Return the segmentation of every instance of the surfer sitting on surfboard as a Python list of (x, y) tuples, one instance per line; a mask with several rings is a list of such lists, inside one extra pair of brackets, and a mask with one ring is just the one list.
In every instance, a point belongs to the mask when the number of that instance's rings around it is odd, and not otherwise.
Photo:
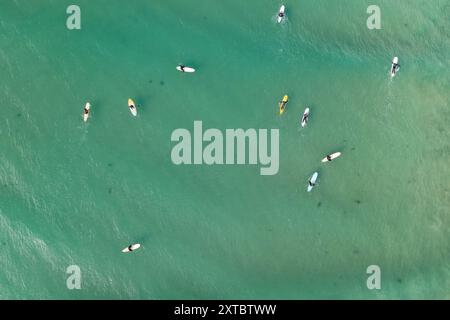
[(394, 63), (393, 66), (394, 73), (395, 72), (397, 72), (400, 66), (398, 63)]
[(283, 18), (285, 15), (285, 13), (283, 12), (279, 12), (278, 16), (281, 18)]
[(391, 77), (394, 77), (396, 73), (397, 73), (400, 68), (400, 66), (398, 62), (398, 57), (394, 57), (392, 62), (391, 71)]
[(180, 71), (185, 72), (184, 68), (185, 70), (185, 66), (183, 65), (179, 65)]
[(328, 161), (332, 161), (333, 159), (332, 160), (331, 155), (327, 155), (326, 157)]

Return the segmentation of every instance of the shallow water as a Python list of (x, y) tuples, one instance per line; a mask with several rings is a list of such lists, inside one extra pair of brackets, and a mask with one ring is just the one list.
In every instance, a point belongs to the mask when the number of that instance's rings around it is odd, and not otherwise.
[[(291, 299), (334, 298), (345, 299), (450, 298), (449, 134), (450, 50), (449, 1), (378, 1), (382, 14), (382, 29), (370, 31), (366, 26), (368, 1), (286, 1), (287, 20), (280, 25), (275, 23), (279, 1), (183, 1), (179, 0), (118, 2), (77, 0), (82, 12), (82, 30), (66, 30), (66, 6), (58, 1), (7, 0), (0, 4), (0, 253), (0, 298), (89, 299), (105, 298), (162, 299), (282, 298)], [(260, 176), (258, 166), (174, 166), (170, 160), (172, 131), (178, 128), (192, 129), (194, 120), (202, 120), (204, 128), (278, 128), (280, 132), (280, 172), (274, 176)], [(67, 290), (65, 269), (74, 263), (82, 270), (82, 290)], [(367, 290), (366, 267), (376, 264), (382, 271), (382, 290)], [(393, 80), (387, 75), (393, 55), (400, 57), (401, 70)], [(300, 130), (298, 122), (306, 105), (312, 108), (308, 128)], [(277, 116), (277, 101), (286, 93), (291, 98), (283, 117)], [(314, 171), (320, 172), (318, 184), (311, 194), (306, 192), (307, 180)], [(119, 251), (131, 242), (140, 242), (143, 249), (125, 256)], [(319, 160), (334, 150), (343, 152), (341, 159), (322, 165)], [(197, 74), (179, 74), (174, 68), (179, 62), (197, 68)], [(138, 118), (132, 118), (125, 103), (130, 96), (138, 103)], [(81, 122), (82, 108), (89, 99), (93, 108), (88, 124)]]

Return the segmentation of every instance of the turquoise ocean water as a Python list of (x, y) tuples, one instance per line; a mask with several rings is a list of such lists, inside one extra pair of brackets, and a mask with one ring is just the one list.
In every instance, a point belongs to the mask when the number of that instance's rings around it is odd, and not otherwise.
[[(80, 0), (82, 30), (66, 29), (66, 9), (73, 1), (51, 0), (2, 0), (0, 10), (0, 299), (232, 299), (387, 299), (450, 298), (450, 98), (450, 1), (380, 0), (382, 30), (368, 30), (366, 8), (375, 2), (363, 0), (285, 0), (288, 19), (279, 26), (275, 21), (281, 1), (196, 0), (132, 1)], [(258, 166), (174, 166), (170, 159), (172, 131), (180, 127), (192, 130), (194, 120), (202, 120), (204, 128), (278, 128), (280, 132), (280, 172), (274, 176), (260, 176)], [(78, 264), (82, 273), (82, 290), (66, 289), (66, 267)], [(368, 290), (366, 269), (370, 265), (381, 266), (381, 290)], [(387, 73), (393, 56), (400, 57), (401, 70), (392, 81)], [(312, 109), (308, 128), (300, 130), (298, 121), (306, 105)], [(309, 175), (318, 170), (319, 184), (310, 195), (305, 190)], [(277, 101), (286, 93), (291, 97), (284, 116), (277, 115)], [(343, 151), (343, 157), (324, 166), (319, 160), (332, 151)], [(179, 62), (196, 67), (197, 74), (180, 74), (174, 69)], [(139, 106), (138, 118), (132, 118), (125, 103), (131, 96)], [(80, 117), (86, 100), (92, 103), (91, 119), (85, 125)], [(134, 241), (143, 244), (141, 250), (125, 256), (120, 250)]]

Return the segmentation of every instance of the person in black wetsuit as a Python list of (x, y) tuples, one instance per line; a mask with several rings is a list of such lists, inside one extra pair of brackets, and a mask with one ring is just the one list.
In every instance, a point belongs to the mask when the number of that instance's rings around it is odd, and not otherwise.
[(393, 63), (392, 66), (392, 71), (390, 71), (394, 74), (397, 72), (400, 66), (398, 63)]
[(302, 119), (302, 123), (304, 121), (306, 124), (308, 121), (308, 115), (306, 114), (304, 115), (303, 115)]

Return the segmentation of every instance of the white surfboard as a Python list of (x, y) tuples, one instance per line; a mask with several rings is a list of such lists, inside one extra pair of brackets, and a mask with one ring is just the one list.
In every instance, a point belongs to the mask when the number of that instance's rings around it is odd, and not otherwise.
[(89, 102), (87, 102), (84, 109), (83, 118), (84, 122), (88, 122), (87, 121), (89, 117), (90, 112), (90, 108), (91, 106)]
[(315, 172), (312, 176), (308, 182), (308, 186), (307, 191), (310, 192), (311, 192), (315, 185), (318, 177), (318, 172)]
[(398, 57), (394, 57), (392, 62), (390, 74), (391, 74), (391, 77), (394, 77), (398, 71), (399, 71), (400, 67), (398, 64)]
[(136, 106), (133, 100), (130, 98), (128, 101), (128, 105), (131, 113), (132, 113), (133, 116), (137, 116), (137, 111)]
[(195, 69), (193, 68), (179, 65), (175, 68), (179, 71), (182, 72), (190, 73), (194, 73), (195, 71)]
[(308, 121), (309, 115), (310, 110), (309, 107), (307, 107), (304, 112), (303, 117), (302, 115), (301, 126), (304, 127), (306, 126)]
[(122, 250), (123, 253), (126, 253), (134, 251), (140, 248), (141, 245), (139, 244), (133, 244), (127, 247)]
[(277, 19), (278, 23), (281, 23), (285, 17), (285, 7), (286, 6), (282, 5), (279, 10), (278, 17)]
[(340, 155), (341, 157), (341, 152), (337, 152), (332, 154), (326, 156), (326, 157), (322, 159), (322, 162), (328, 162), (333, 160), (339, 157)]

